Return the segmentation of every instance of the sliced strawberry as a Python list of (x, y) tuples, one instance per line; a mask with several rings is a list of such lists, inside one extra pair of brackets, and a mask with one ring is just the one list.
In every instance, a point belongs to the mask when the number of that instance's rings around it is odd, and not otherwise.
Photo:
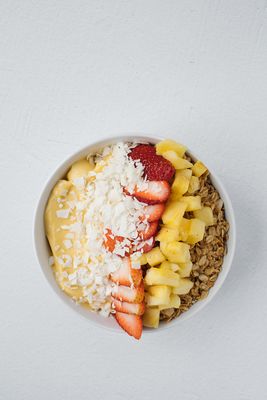
[(162, 156), (156, 154), (155, 146), (142, 144), (137, 146), (129, 153), (129, 157), (130, 157), (134, 160), (140, 160), (144, 167), (144, 174), (148, 180), (153, 181), (159, 181), (163, 180), (170, 181), (175, 173), (175, 169), (169, 161)]
[(145, 308), (145, 304), (144, 302), (136, 304), (134, 303), (122, 302), (114, 298), (112, 298), (112, 302), (114, 307), (117, 312), (121, 312), (129, 314), (142, 315), (144, 314)]
[(159, 204), (149, 205), (144, 207), (144, 214), (142, 219), (147, 219), (148, 222), (153, 222), (159, 220), (164, 212), (165, 206), (165, 205), (161, 203)]
[(139, 340), (142, 334), (142, 328), (143, 324), (142, 323), (142, 319), (140, 316), (128, 314), (120, 312), (116, 312), (114, 316), (118, 323), (121, 327), (123, 329), (131, 336)]
[[(125, 239), (124, 237), (120, 236), (115, 236), (113, 235), (111, 230), (109, 229), (107, 229), (107, 231), (105, 235), (104, 244), (104, 245), (108, 251), (113, 253), (115, 249), (117, 243), (120, 243), (124, 241)], [(131, 252), (131, 244), (128, 244), (124, 246), (125, 250), (125, 256), (129, 255)]]
[(144, 167), (144, 174), (147, 178), (148, 180), (153, 181), (160, 181), (162, 180), (171, 181), (175, 173), (175, 169), (171, 163), (166, 159), (162, 156), (158, 155), (151, 155), (146, 158), (145, 158), (141, 161)]
[(116, 299), (122, 301), (132, 303), (142, 303), (142, 302), (144, 298), (144, 288), (143, 281), (139, 286), (135, 288), (124, 286), (121, 285), (117, 287), (117, 290), (112, 291), (112, 296)]
[(115, 282), (121, 285), (129, 286), (133, 285), (137, 287), (138, 286), (139, 286), (142, 280), (142, 271), (140, 267), (140, 269), (136, 269), (132, 268), (131, 262), (130, 258), (126, 257), (121, 260), (123, 261), (122, 262), (121, 267), (110, 275), (110, 279), (114, 282)]
[(133, 193), (133, 196), (138, 199), (138, 200), (147, 204), (153, 204), (162, 203), (166, 202), (170, 195), (170, 186), (167, 181), (149, 181), (148, 183), (148, 187), (146, 190), (142, 191), (137, 189), (136, 187)]
[(148, 144), (141, 144), (132, 149), (129, 155), (133, 160), (138, 160), (142, 161), (145, 157), (156, 155), (156, 150), (155, 146)]
[(147, 230), (141, 231), (139, 232), (139, 236), (142, 240), (146, 240), (150, 238), (156, 234), (158, 227), (158, 221), (154, 221), (154, 222), (149, 223), (147, 228), (145, 229)]
[(135, 251), (141, 251), (142, 253), (146, 253), (150, 251), (154, 247), (155, 241), (155, 237), (152, 237), (147, 240), (143, 241), (142, 241), (135, 247)]

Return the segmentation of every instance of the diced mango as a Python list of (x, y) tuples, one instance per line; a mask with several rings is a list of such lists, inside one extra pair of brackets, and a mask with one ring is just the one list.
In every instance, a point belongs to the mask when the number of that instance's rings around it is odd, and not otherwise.
[(180, 240), (186, 242), (189, 233), (190, 225), (190, 220), (186, 218), (182, 218), (181, 222), (179, 226), (179, 232)]
[(186, 242), (190, 244), (194, 244), (202, 240), (204, 236), (205, 232), (205, 222), (199, 219), (195, 218), (194, 218), (190, 220), (190, 225), (188, 235), (186, 241)]
[(156, 240), (161, 242), (162, 241), (169, 242), (175, 240), (179, 240), (179, 233), (178, 228), (165, 226), (163, 225), (156, 237)]
[(181, 278), (180, 281), (180, 285), (172, 289), (172, 293), (175, 294), (180, 295), (184, 295), (188, 293), (189, 293), (193, 286), (193, 282), (189, 280), (191, 279), (185, 278)]
[[(147, 302), (147, 304), (148, 306), (164, 304), (168, 303), (170, 299), (171, 289), (171, 287), (166, 285), (153, 285), (155, 286), (150, 286), (148, 289), (148, 293), (150, 296), (149, 300), (151, 301), (151, 298), (153, 298), (152, 301), (156, 304), (149, 304), (149, 302)], [(157, 303), (155, 302), (158, 301)]]
[(186, 149), (186, 147), (172, 140), (164, 140), (156, 144), (156, 152), (158, 155), (162, 155), (165, 152), (171, 150), (171, 151), (175, 151), (178, 155), (178, 156), (183, 157), (185, 153)]
[(89, 172), (93, 170), (95, 166), (94, 164), (85, 159), (77, 161), (73, 164), (68, 172), (67, 177), (68, 180), (74, 182), (75, 179), (80, 178), (86, 178)]
[(190, 179), (188, 190), (188, 193), (191, 194), (195, 193), (198, 189), (199, 191), (200, 186), (200, 182), (198, 177), (194, 176), (193, 175)]
[(191, 273), (193, 264), (192, 263), (190, 260), (189, 262), (185, 263), (179, 263), (179, 268), (178, 270), (180, 277), (185, 278), (185, 277), (189, 277)]
[(185, 203), (186, 205), (186, 211), (193, 211), (201, 209), (201, 197), (199, 196), (184, 196), (179, 199), (179, 202)]
[(179, 226), (181, 220), (188, 205), (184, 202), (180, 203), (182, 202), (176, 201), (178, 202), (172, 202), (168, 203), (162, 216), (163, 223), (167, 225), (174, 226)]
[(146, 254), (142, 254), (142, 255), (139, 259), (140, 265), (144, 265), (148, 263), (147, 262)]
[(177, 193), (182, 195), (188, 191), (189, 183), (190, 182), (189, 179), (184, 176), (178, 176), (180, 175), (176, 176), (172, 185), (171, 190), (173, 193)]
[(153, 268), (148, 269), (144, 280), (147, 285), (166, 285), (174, 287), (178, 287), (179, 285), (180, 278), (178, 274), (170, 270), (161, 268), (157, 268), (153, 267)]
[(205, 221), (204, 222), (206, 226), (210, 226), (214, 224), (214, 220), (213, 213), (212, 209), (209, 207), (204, 207), (199, 210), (195, 210), (194, 212), (194, 216), (199, 219), (203, 221)]
[(176, 241), (172, 241), (174, 242), (165, 243), (167, 242), (162, 242), (160, 243), (160, 247), (162, 252), (170, 262), (177, 263), (184, 263), (190, 261), (190, 253), (189, 251), (190, 247), (188, 244)]
[(200, 161), (199, 160), (193, 165), (192, 169), (193, 175), (196, 175), (194, 176), (199, 177), (207, 171), (207, 167)]
[(170, 296), (169, 302), (165, 304), (159, 306), (160, 311), (163, 310), (170, 308), (176, 308), (176, 309), (180, 307), (181, 303), (180, 297), (177, 295), (173, 293)]
[(179, 270), (179, 266), (178, 264), (169, 262), (169, 261), (166, 260), (161, 263), (160, 268), (163, 268), (171, 270), (175, 272)]
[(183, 176), (187, 178), (189, 180), (191, 179), (192, 175), (192, 170), (190, 169), (184, 169), (180, 170), (177, 170), (175, 174), (175, 177), (179, 176)]
[(146, 259), (148, 264), (152, 267), (159, 264), (165, 260), (165, 258), (161, 251), (159, 247), (154, 247), (153, 249), (146, 253)]
[(143, 317), (143, 324), (145, 327), (154, 328), (158, 328), (159, 322), (160, 311), (158, 307), (151, 308), (147, 306), (144, 314)]
[(179, 200), (182, 196), (182, 194), (180, 193), (171, 191), (171, 193), (169, 199), (170, 202), (179, 201)]
[(161, 155), (169, 161), (171, 162), (175, 169), (181, 169), (190, 168), (194, 165), (182, 157), (179, 157), (175, 151), (170, 150), (165, 152)]

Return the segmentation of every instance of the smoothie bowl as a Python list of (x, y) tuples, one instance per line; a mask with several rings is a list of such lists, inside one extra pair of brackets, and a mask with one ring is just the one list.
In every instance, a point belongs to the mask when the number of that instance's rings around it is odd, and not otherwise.
[(235, 244), (235, 225), (233, 212), (229, 198), (221, 182), (200, 160), (183, 145), (175, 141), (146, 136), (131, 135), (114, 138), (95, 143), (84, 148), (65, 161), (54, 173), (48, 181), (38, 202), (34, 225), (34, 240), (38, 260), (47, 279), (59, 296), (78, 313), (101, 326), (114, 330), (124, 331), (139, 340), (142, 333), (153, 332), (176, 324), (197, 312), (208, 303), (221, 286), (231, 266)]

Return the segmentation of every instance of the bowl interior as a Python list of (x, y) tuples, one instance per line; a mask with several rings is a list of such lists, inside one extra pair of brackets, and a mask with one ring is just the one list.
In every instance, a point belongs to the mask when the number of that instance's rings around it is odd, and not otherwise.
[[(113, 318), (105, 318), (87, 310), (81, 306), (76, 305), (58, 286), (55, 279), (51, 268), (48, 263), (48, 259), (51, 253), (45, 234), (44, 221), (44, 212), (50, 193), (57, 181), (63, 177), (74, 162), (86, 156), (90, 153), (94, 154), (96, 151), (105, 146), (113, 144), (119, 141), (140, 142), (149, 142), (154, 144), (163, 139), (148, 136), (130, 135), (126, 135), (100, 141), (85, 147), (78, 151), (66, 160), (59, 166), (48, 180), (43, 190), (37, 205), (34, 223), (34, 241), (37, 257), (46, 278), (53, 289), (62, 300), (77, 313), (99, 326), (119, 332), (122, 332)], [(233, 209), (228, 195), (224, 187), (218, 178), (211, 171), (210, 173), (212, 182), (218, 191), (224, 203), (226, 218), (230, 224), (229, 234), (229, 238), (227, 243), (228, 251), (224, 259), (222, 270), (217, 279), (214, 286), (210, 290), (207, 298), (194, 304), (189, 310), (167, 324), (165, 323), (161, 324), (157, 330), (151, 329), (144, 329), (145, 333), (158, 331), (158, 329), (165, 329), (173, 326), (192, 316), (205, 306), (212, 298), (222, 285), (229, 271), (233, 259), (235, 244), (235, 225)], [(188, 151), (194, 160), (198, 158), (194, 153)]]

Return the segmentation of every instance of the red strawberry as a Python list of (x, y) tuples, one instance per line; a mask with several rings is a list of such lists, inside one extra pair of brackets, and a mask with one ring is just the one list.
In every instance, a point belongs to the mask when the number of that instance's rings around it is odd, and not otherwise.
[(133, 284), (135, 287), (139, 286), (142, 280), (142, 271), (140, 267), (140, 269), (136, 269), (132, 268), (130, 258), (126, 257), (122, 259), (121, 267), (110, 275), (110, 277), (111, 281), (115, 282), (121, 285), (130, 286)]
[(139, 232), (139, 235), (142, 240), (146, 240), (150, 238), (156, 234), (158, 226), (158, 221), (154, 221), (154, 222), (149, 223), (147, 229)]
[[(170, 195), (170, 186), (167, 181), (149, 181), (148, 183), (148, 187), (147, 189), (142, 191), (137, 189), (136, 187), (132, 195), (140, 201), (145, 203), (148, 204), (152, 204), (163, 203), (167, 201)], [(126, 192), (127, 194), (127, 189)]]
[(112, 302), (114, 307), (117, 312), (121, 312), (129, 314), (142, 315), (143, 315), (145, 310), (145, 306), (144, 302), (137, 304), (125, 302), (122, 302), (114, 298), (112, 298)]
[(128, 314), (120, 312), (116, 312), (115, 317), (115, 318), (120, 326), (131, 336), (139, 340), (142, 334), (142, 319), (140, 316)]
[(144, 215), (142, 219), (144, 219), (146, 218), (148, 222), (153, 222), (159, 220), (164, 212), (165, 206), (165, 205), (161, 203), (159, 204), (149, 205), (144, 207)]
[(146, 175), (148, 180), (154, 181), (159, 181), (163, 180), (170, 181), (175, 173), (175, 169), (170, 162), (160, 155), (156, 154), (155, 146), (141, 144), (136, 147), (130, 152), (129, 156), (134, 160), (140, 160), (144, 167), (144, 175)]
[(113, 290), (112, 295), (115, 299), (131, 303), (142, 303), (144, 298), (144, 288), (143, 281), (138, 287), (134, 288), (129, 287), (120, 285), (117, 288), (117, 290)]
[(144, 173), (149, 181), (159, 181), (163, 180), (170, 181), (174, 175), (175, 173), (175, 169), (169, 161), (163, 157), (158, 155), (153, 155), (148, 157), (141, 160), (142, 163), (144, 167)]
[(132, 150), (129, 155), (133, 160), (139, 160), (141, 161), (148, 156), (151, 156), (156, 155), (156, 150), (155, 146), (148, 144), (141, 144), (132, 149)]
[[(115, 247), (117, 242), (122, 243), (125, 238), (121, 236), (115, 236), (113, 235), (111, 230), (109, 229), (107, 229), (107, 231), (105, 235), (104, 244), (104, 245), (109, 252), (114, 252)], [(125, 255), (126, 256), (130, 254), (131, 252), (131, 244), (127, 244), (125, 247), (126, 250)]]

